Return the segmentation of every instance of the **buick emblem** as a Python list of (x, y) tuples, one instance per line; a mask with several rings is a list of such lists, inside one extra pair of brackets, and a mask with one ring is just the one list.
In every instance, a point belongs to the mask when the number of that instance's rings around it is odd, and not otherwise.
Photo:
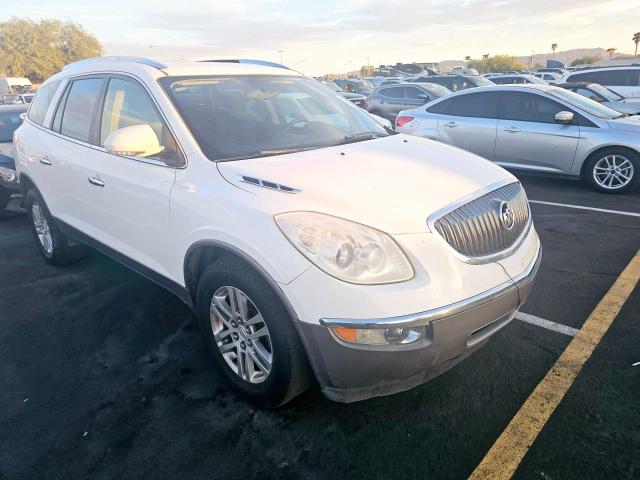
[(502, 201), (499, 206), (498, 213), (501, 225), (506, 230), (510, 230), (514, 227), (515, 219), (511, 206), (506, 201)]

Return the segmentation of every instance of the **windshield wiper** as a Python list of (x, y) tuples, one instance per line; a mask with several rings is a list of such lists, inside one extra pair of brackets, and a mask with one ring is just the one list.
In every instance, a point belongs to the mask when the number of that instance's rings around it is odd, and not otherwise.
[(343, 139), (336, 144), (338, 145), (353, 143), (357, 142), (371, 140), (383, 136), (374, 132), (362, 132), (360, 133), (350, 135), (346, 135)]

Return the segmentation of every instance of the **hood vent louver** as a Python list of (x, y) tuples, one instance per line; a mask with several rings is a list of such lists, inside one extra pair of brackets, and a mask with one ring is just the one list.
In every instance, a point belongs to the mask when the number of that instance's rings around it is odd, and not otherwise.
[(246, 183), (268, 189), (275, 190), (285, 193), (295, 194), (300, 192), (300, 190), (273, 182), (253, 177), (247, 175), (239, 174), (238, 177), (241, 182)]

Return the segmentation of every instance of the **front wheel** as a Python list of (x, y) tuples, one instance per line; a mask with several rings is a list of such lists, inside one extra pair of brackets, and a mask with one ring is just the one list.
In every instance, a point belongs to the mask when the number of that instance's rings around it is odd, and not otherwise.
[(611, 148), (602, 151), (597, 154), (592, 156), (587, 162), (584, 173), (584, 179), (597, 191), (605, 193), (623, 193), (631, 190), (637, 186), (640, 181), (640, 155), (629, 150), (617, 148)]
[(294, 326), (292, 318), (280, 299), (263, 277), (247, 263), (235, 257), (228, 256), (215, 261), (204, 270), (198, 285), (196, 307), (199, 324), (217, 364), (232, 384), (254, 403), (269, 408), (274, 408), (282, 405), (307, 389), (311, 381), (311, 375), (305, 352)]

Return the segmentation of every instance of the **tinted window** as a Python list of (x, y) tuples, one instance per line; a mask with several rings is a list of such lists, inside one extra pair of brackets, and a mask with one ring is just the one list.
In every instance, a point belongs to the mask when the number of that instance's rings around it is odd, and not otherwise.
[(496, 104), (497, 94), (492, 92), (477, 93), (457, 96), (451, 99), (452, 101), (446, 113), (449, 115), (466, 117), (487, 118), (497, 118), (497, 113)]
[(424, 98), (429, 96), (424, 92), (417, 88), (413, 87), (404, 87), (405, 93), (405, 97), (406, 99), (415, 100), (424, 100), (426, 99)]
[(568, 81), (583, 82), (588, 82), (599, 83), (603, 85), (618, 86), (636, 86), (640, 85), (640, 69), (622, 69), (620, 70), (606, 70), (593, 72), (589, 71), (576, 73), (569, 76)]
[(179, 153), (175, 139), (164, 122), (146, 91), (136, 81), (114, 78), (109, 81), (105, 98), (101, 119), (99, 144), (103, 147), (106, 138), (115, 131), (126, 127), (145, 124), (150, 126), (156, 134), (160, 145), (164, 147), (163, 151), (150, 157), (173, 166), (183, 163), (178, 161)]
[(501, 118), (510, 120), (545, 123), (555, 123), (555, 116), (558, 112), (570, 110), (569, 108), (561, 104), (540, 95), (521, 92), (502, 92), (502, 111)]
[(303, 150), (368, 140), (389, 134), (370, 115), (350, 102), (346, 102), (315, 80), (293, 75), (234, 75), (230, 76), (206, 76), (164, 77), (159, 80), (171, 99), (205, 154), (212, 160), (227, 160), (278, 155)]
[(99, 96), (103, 81), (101, 78), (79, 79), (72, 83), (66, 101), (62, 115), (60, 130), (61, 133), (68, 136), (85, 142), (89, 142), (89, 138), (91, 126), (91, 122), (96, 104)]
[(0, 143), (11, 142), (13, 141), (13, 134), (16, 129), (21, 125), (22, 121), (20, 117), (20, 112), (0, 112)]
[(448, 114), (449, 109), (452, 104), (452, 99), (448, 99), (437, 103), (427, 108), (426, 111), (436, 114), (444, 114), (444, 115)]
[(55, 94), (60, 83), (59, 81), (48, 84), (40, 88), (31, 104), (28, 115), (30, 120), (40, 125), (44, 125), (44, 122), (46, 114), (52, 99)]
[(384, 96), (388, 98), (403, 98), (402, 91), (402, 87), (391, 87), (387, 88), (381, 89), (379, 93)]

